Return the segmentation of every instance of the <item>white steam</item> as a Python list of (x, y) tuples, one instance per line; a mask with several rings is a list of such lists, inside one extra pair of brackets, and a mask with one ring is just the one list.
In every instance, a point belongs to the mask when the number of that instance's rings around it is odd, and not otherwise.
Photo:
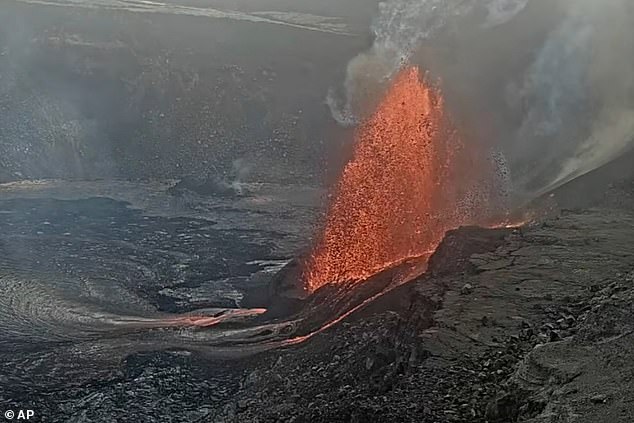
[[(339, 91), (330, 91), (327, 100), (334, 118), (342, 125), (354, 125), (369, 112), (393, 75), (406, 63), (421, 57), (434, 67), (434, 74), (441, 77), (445, 92), (462, 119), (466, 132), (473, 135), (467, 142), (484, 142), (486, 147), (501, 151), (507, 159), (513, 188), (517, 196), (530, 199), (556, 188), (617, 158), (634, 146), (634, 5), (631, 0), (481, 0), (387, 0), (380, 3), (379, 13), (373, 25), (374, 45), (348, 62), (345, 82)], [(484, 127), (488, 141), (474, 134), (482, 129), (479, 125)]]
[(564, 0), (566, 16), (546, 41), (526, 75), (519, 99), (521, 103), (530, 105), (511, 147), (515, 173), (521, 176), (517, 183), (529, 196), (545, 193), (603, 165), (616, 158), (634, 145), (634, 75), (630, 72), (634, 65), (634, 50), (631, 45), (634, 8), (629, 0), (611, 0), (599, 2), (592, 0)]
[(508, 0), (506, 1), (491, 1), (487, 3), (488, 15), (485, 23), (483, 26), (487, 28), (503, 24), (509, 21), (525, 8), (529, 0)]
[(451, 19), (468, 14), (478, 7), (483, 7), (487, 14), (483, 26), (490, 27), (502, 24), (511, 19), (525, 7), (529, 0), (488, 0), (480, 2), (465, 0), (387, 0), (379, 3), (379, 14), (372, 27), (375, 39), (371, 48), (352, 59), (348, 65), (342, 92), (330, 91), (326, 99), (335, 120), (345, 126), (354, 125), (363, 114), (363, 108), (403, 64), (408, 61), (423, 41), (431, 37), (446, 26)]

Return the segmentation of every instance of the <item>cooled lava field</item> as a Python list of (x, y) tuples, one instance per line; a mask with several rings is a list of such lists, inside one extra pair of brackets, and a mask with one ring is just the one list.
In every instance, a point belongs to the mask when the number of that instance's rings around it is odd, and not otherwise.
[(344, 423), (629, 423), (634, 421), (634, 53), (631, 47), (634, 7), (630, 0), (344, 0), (2, 0), (0, 8), (0, 415), (7, 421), (73, 422)]

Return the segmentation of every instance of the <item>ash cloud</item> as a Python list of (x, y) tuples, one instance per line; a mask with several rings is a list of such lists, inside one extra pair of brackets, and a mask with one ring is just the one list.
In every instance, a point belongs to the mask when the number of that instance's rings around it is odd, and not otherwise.
[(491, 0), (486, 2), (418, 0), (389, 0), (381, 3), (373, 28), (374, 40), (371, 48), (349, 61), (345, 82), (338, 92), (332, 90), (327, 98), (333, 117), (343, 125), (353, 125), (369, 111), (393, 74), (405, 63), (419, 64), (440, 80), (448, 105), (467, 141), (481, 143), (483, 147), (503, 154), (508, 164), (513, 191), (518, 199), (529, 200), (599, 167), (618, 157), (633, 146), (634, 124), (634, 46), (631, 42), (634, 30), (634, 4), (626, 0), (610, 0), (598, 2), (593, 0)]

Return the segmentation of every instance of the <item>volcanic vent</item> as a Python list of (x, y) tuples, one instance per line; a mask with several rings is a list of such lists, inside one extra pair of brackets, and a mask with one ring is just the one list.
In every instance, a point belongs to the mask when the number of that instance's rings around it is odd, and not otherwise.
[(310, 292), (332, 282), (360, 281), (386, 268), (412, 258), (426, 259), (435, 249), (447, 230), (477, 221), (484, 212), (479, 205), (487, 203), (487, 190), (482, 181), (492, 176), (491, 162), (462, 142), (445, 111), (443, 98), (439, 90), (423, 80), (417, 67), (406, 67), (400, 71), (375, 111), (357, 130), (352, 157), (343, 170), (334, 190), (324, 226), (306, 263), (304, 274), (305, 286)]

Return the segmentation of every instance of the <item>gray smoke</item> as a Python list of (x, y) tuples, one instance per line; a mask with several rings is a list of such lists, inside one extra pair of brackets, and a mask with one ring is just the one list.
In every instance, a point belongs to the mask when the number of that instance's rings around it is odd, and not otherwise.
[(389, 0), (379, 3), (379, 14), (372, 26), (374, 41), (370, 49), (358, 55), (349, 62), (342, 93), (331, 90), (327, 97), (327, 102), (335, 119), (344, 126), (354, 125), (367, 110), (368, 105), (373, 103), (374, 97), (380, 93), (384, 85), (402, 65), (410, 60), (423, 41), (430, 39), (453, 19), (466, 15), (479, 8), (484, 8), (487, 14), (482, 27), (494, 27), (510, 20), (526, 6), (529, 0), (488, 0), (478, 4), (467, 0)]
[(565, 0), (567, 15), (546, 41), (526, 75), (519, 100), (530, 105), (515, 137), (512, 149), (516, 167), (526, 166), (518, 182), (527, 192), (538, 194), (546, 192), (599, 167), (616, 158), (632, 146), (634, 131), (634, 77), (631, 72), (634, 61), (634, 49), (631, 44), (634, 20), (634, 8), (628, 0), (611, 0), (599, 2), (590, 0)]
[(381, 3), (378, 16), (373, 25), (374, 41), (371, 47), (349, 62), (343, 88), (329, 93), (328, 100), (334, 118), (344, 125), (353, 125), (371, 109), (394, 73), (405, 63), (419, 64), (440, 78), (451, 110), (469, 142), (481, 142), (483, 147), (502, 152), (506, 158), (515, 195), (527, 199), (540, 195), (613, 160), (633, 146), (634, 122), (634, 43), (634, 4), (628, 0), (489, 0), (480, 2), (453, 0), (389, 0)]
[(235, 191), (238, 195), (242, 195), (244, 192), (245, 181), (251, 173), (252, 169), (252, 165), (248, 161), (243, 158), (239, 158), (232, 162), (232, 167), (233, 179), (231, 183), (231, 186)]

